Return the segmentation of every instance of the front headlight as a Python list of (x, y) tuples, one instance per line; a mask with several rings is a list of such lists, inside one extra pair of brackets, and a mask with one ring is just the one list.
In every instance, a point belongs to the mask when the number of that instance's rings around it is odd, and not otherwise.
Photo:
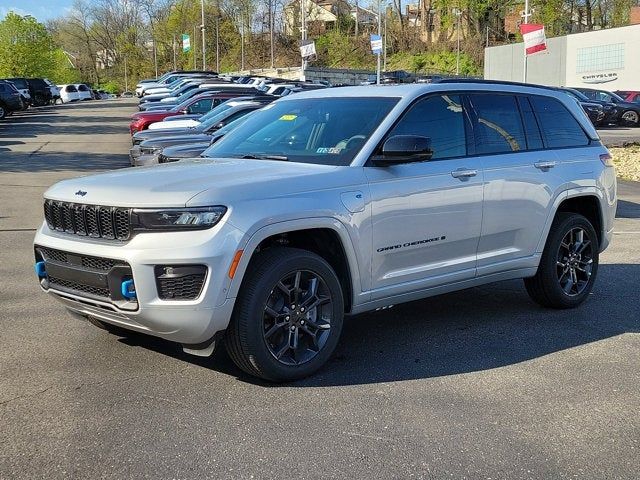
[(227, 210), (225, 206), (213, 206), (211, 207), (177, 208), (163, 209), (134, 209), (132, 213), (132, 226), (135, 231), (172, 231), (195, 230), (201, 230), (210, 228), (217, 224), (224, 215)]

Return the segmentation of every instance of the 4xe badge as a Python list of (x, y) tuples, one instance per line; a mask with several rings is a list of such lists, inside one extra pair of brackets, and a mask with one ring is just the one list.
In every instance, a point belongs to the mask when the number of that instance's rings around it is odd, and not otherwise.
[(75, 195), (83, 197), (88, 193), (86, 191), (78, 190), (79, 191), (75, 192)]

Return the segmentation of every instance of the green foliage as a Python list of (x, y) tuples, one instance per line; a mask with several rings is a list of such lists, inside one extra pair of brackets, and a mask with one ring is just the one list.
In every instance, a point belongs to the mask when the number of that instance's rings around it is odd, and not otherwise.
[(315, 65), (321, 65), (332, 68), (341, 68), (370, 69), (375, 68), (376, 58), (370, 51), (368, 41), (361, 39), (355, 39), (352, 37), (335, 31), (331, 31), (319, 37), (315, 40), (318, 59), (312, 63)]
[(27, 16), (23, 17), (10, 11), (0, 23), (0, 76), (22, 76), (26, 77), (43, 76), (52, 76), (55, 63), (55, 50), (51, 38), (44, 25), (38, 22), (33, 17)]
[(101, 84), (98, 88), (107, 92), (108, 93), (116, 94), (123, 90), (122, 89), (118, 83), (119, 82), (113, 81), (108, 81), (108, 82)]
[(47, 77), (54, 83), (59, 84), (80, 83), (82, 80), (80, 73), (77, 69), (73, 67), (69, 60), (69, 59), (62, 49), (58, 48), (52, 52), (53, 65), (48, 75), (41, 75)]
[[(456, 66), (456, 52), (446, 51), (440, 51), (436, 52), (431, 52), (415, 54), (402, 52), (388, 56), (387, 69), (390, 70), (402, 69), (419, 73), (440, 73), (455, 74)], [(481, 75), (482, 71), (481, 66), (475, 63), (470, 56), (463, 52), (460, 54), (460, 75), (473, 76)]]

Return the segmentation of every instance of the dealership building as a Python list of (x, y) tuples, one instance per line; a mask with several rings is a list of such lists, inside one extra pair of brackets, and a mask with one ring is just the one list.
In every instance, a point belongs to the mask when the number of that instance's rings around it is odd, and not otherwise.
[[(530, 55), (528, 61), (526, 82), (554, 86), (584, 87), (601, 88), (607, 90), (640, 90), (640, 24), (631, 26), (579, 33), (547, 39), (547, 51)], [(523, 81), (524, 58), (523, 43), (485, 48), (484, 79), (514, 81), (519, 82)]]

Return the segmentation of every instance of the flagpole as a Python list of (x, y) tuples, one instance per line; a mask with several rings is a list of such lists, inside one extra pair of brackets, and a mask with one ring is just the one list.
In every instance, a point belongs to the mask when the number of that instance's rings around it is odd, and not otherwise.
[[(527, 58), (526, 47), (524, 41), (524, 37), (523, 40), (523, 50), (524, 54), (523, 73), (523, 83), (526, 83), (527, 79)], [(528, 24), (529, 12), (529, 0), (525, 0), (524, 20), (524, 24)]]

